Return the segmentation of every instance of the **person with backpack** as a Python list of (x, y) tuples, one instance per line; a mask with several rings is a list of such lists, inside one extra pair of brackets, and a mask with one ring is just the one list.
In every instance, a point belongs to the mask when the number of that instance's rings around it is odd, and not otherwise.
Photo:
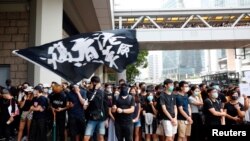
[(33, 141), (47, 141), (46, 130), (47, 111), (48, 106), (48, 102), (47, 98), (43, 96), (43, 88), (40, 86), (36, 86), (34, 89), (33, 93), (35, 98), (33, 99), (32, 106), (31, 106), (29, 111), (32, 112), (33, 112), (33, 116), (31, 124), (30, 133), (30, 140)]
[(95, 131), (97, 131), (98, 141), (104, 141), (105, 129), (105, 121), (108, 117), (108, 100), (107, 95), (105, 95), (103, 90), (101, 88), (100, 78), (97, 76), (93, 76), (91, 79), (91, 84), (90, 88), (87, 93), (88, 101), (88, 105), (86, 115), (87, 120), (87, 124), (85, 132), (84, 141), (89, 141), (94, 134)]
[(135, 101), (132, 95), (129, 95), (128, 88), (129, 87), (125, 84), (122, 84), (120, 87), (120, 92), (119, 96), (115, 96), (114, 99), (112, 108), (112, 112), (115, 113), (115, 130), (118, 141), (123, 141), (125, 138), (125, 141), (133, 141), (133, 125), (134, 127), (133, 118), (133, 113), (135, 109)]

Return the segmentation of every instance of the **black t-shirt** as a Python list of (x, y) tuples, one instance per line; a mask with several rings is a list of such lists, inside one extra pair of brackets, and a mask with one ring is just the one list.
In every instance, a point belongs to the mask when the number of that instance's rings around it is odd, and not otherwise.
[(43, 96), (39, 96), (38, 98), (33, 98), (33, 100), (32, 104), (35, 108), (36, 107), (39, 105), (44, 109), (41, 113), (41, 111), (34, 111), (33, 114), (33, 119), (45, 119), (47, 114), (48, 102), (47, 98)]
[[(188, 107), (189, 102), (188, 101), (188, 96), (186, 93), (184, 96), (179, 94), (176, 96), (176, 102), (177, 108), (178, 106), (179, 107), (182, 106), (184, 111), (185, 111), (186, 114), (190, 116), (189, 114)], [(179, 108), (178, 109), (177, 119), (180, 120), (186, 120), (186, 118), (181, 114), (180, 113)]]
[[(170, 114), (173, 119), (175, 117), (174, 108), (175, 104), (176, 106), (176, 99), (174, 95), (172, 93), (171, 95), (164, 93), (163, 93), (160, 95), (160, 99), (159, 99), (161, 107), (163, 105), (165, 105), (167, 110)], [(161, 119), (168, 120), (170, 119), (165, 115), (165, 114), (162, 109), (162, 107), (159, 108), (162, 110), (159, 110), (161, 117)]]
[[(29, 110), (32, 105), (32, 100), (26, 99), (26, 100), (23, 107), (20, 109), (23, 111), (29, 111)], [(23, 96), (22, 101), (24, 101), (24, 97)]]
[[(101, 110), (102, 113), (103, 111), (103, 116), (101, 120), (105, 120), (108, 116), (108, 100), (109, 102), (107, 95), (105, 95), (103, 90), (99, 89), (97, 90), (96, 91), (96, 95), (93, 91), (89, 91), (88, 90), (87, 95), (89, 101), (89, 105), (87, 111), (88, 111), (87, 113), (94, 111)], [(92, 118), (88, 116), (90, 115), (86, 115), (88, 119), (92, 120), (94, 119), (90, 119)], [(91, 100), (92, 96), (93, 98), (91, 102)], [(94, 94), (95, 94), (95, 96), (93, 96)]]
[[(120, 96), (119, 95), (117, 99), (115, 96), (113, 103), (113, 105), (116, 105), (118, 109), (119, 108), (124, 109), (128, 109), (135, 105), (135, 101), (133, 97), (130, 95), (129, 95), (125, 98), (127, 99), (124, 99)], [(129, 114), (123, 113), (117, 113), (116, 111), (115, 118), (115, 119), (117, 123), (126, 124), (132, 123), (133, 117), (133, 113)]]
[(220, 112), (221, 108), (221, 105), (220, 101), (217, 100), (214, 102), (208, 98), (204, 101), (203, 110), (203, 111), (205, 118), (205, 123), (208, 125), (221, 125), (221, 117), (219, 116), (214, 116), (209, 110), (210, 108), (214, 108), (216, 111)]
[[(84, 111), (83, 106), (80, 101), (77, 94), (71, 91), (71, 93), (70, 91), (67, 95), (67, 99), (68, 101), (73, 103), (75, 105), (72, 108), (68, 109), (68, 112), (69, 116), (77, 117), (81, 118), (84, 117)], [(81, 91), (81, 95), (84, 99), (88, 98), (86, 96), (86, 91)]]
[(219, 93), (218, 96), (218, 98), (217, 99), (222, 103), (228, 102), (227, 101), (226, 97), (223, 93)]
[(10, 114), (8, 108), (11, 104), (13, 108), (12, 109), (11, 113), (14, 113), (15, 111), (15, 102), (16, 104), (14, 97), (12, 100), (1, 98), (0, 99), (0, 114), (1, 112), (0, 117), (1, 117), (0, 119), (4, 121), (4, 122), (8, 120), (10, 116)]
[[(55, 109), (60, 108), (65, 108), (67, 104), (67, 98), (65, 93), (62, 93), (58, 94), (52, 93), (49, 98), (51, 106)], [(64, 110), (60, 112), (56, 112), (56, 118), (60, 118), (64, 119), (66, 115), (66, 110)]]
[[(237, 109), (234, 107), (234, 105), (229, 102), (225, 104), (224, 109), (225, 109), (227, 110), (227, 114), (233, 117), (239, 116), (238, 115)], [(236, 121), (232, 120), (228, 118), (225, 118), (226, 124), (226, 125), (230, 125), (237, 124)], [(243, 111), (244, 109), (243, 110), (243, 105), (240, 103), (238, 103), (240, 107), (240, 110)]]

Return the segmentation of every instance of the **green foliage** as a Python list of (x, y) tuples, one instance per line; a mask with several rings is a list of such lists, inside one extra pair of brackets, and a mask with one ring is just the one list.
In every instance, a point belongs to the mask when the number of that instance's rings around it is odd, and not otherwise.
[(138, 76), (140, 73), (138, 69), (139, 67), (144, 68), (145, 68), (149, 65), (148, 64), (147, 60), (148, 52), (147, 50), (140, 50), (139, 55), (138, 53), (137, 61), (135, 63), (128, 65), (126, 69), (127, 81), (129, 82), (133, 82), (136, 76)]

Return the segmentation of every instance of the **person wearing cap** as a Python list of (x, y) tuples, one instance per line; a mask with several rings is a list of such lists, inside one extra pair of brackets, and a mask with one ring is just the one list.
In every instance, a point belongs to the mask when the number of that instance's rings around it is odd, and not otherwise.
[(120, 92), (119, 96), (114, 97), (113, 101), (112, 112), (115, 113), (115, 130), (118, 141), (123, 141), (125, 138), (125, 141), (132, 141), (133, 139), (133, 114), (135, 107), (135, 101), (133, 97), (134, 96), (129, 95), (128, 90), (128, 88), (126, 84), (122, 84), (120, 88)]
[[(5, 139), (5, 141), (9, 141), (10, 139), (12, 126), (14, 119), (16, 108), (15, 103), (16, 105), (16, 103), (13, 97), (7, 89), (3, 89), (2, 92), (2, 98), (0, 100), (1, 113), (0, 118), (0, 127), (1, 125), (0, 132), (4, 134), (3, 135)], [(12, 106), (11, 111), (9, 111), (9, 106)]]
[(22, 140), (23, 132), (23, 131), (26, 125), (27, 132), (27, 136), (29, 139), (29, 134), (31, 122), (32, 120), (33, 112), (31, 112), (29, 111), (31, 106), (32, 106), (33, 93), (33, 89), (30, 85), (28, 88), (27, 86), (25, 90), (24, 88), (24, 94), (25, 94), (22, 98), (20, 102), (20, 107), (22, 112), (21, 115), (19, 126), (18, 136), (17, 141), (21, 141)]
[(159, 119), (161, 120), (160, 124), (161, 123), (163, 130), (163, 134), (165, 138), (165, 141), (173, 141), (176, 133), (177, 133), (177, 109), (175, 95), (173, 94), (174, 86), (173, 82), (171, 79), (167, 79), (164, 81), (164, 85), (165, 91), (160, 94), (159, 103), (161, 106), (159, 109)]
[(98, 140), (100, 141), (104, 141), (105, 129), (105, 121), (108, 117), (108, 99), (107, 95), (105, 95), (103, 90), (101, 88), (100, 78), (97, 76), (93, 76), (91, 79), (90, 89), (89, 89), (87, 93), (88, 101), (89, 102), (88, 105), (86, 112), (87, 124), (85, 132), (84, 141), (89, 141), (91, 137), (93, 137), (95, 131), (96, 131)]
[(32, 102), (32, 106), (31, 106), (29, 111), (32, 112), (33, 112), (33, 114), (30, 131), (30, 139), (33, 141), (45, 141), (47, 140), (46, 131), (46, 122), (47, 116), (46, 118), (47, 112), (46, 114), (47, 110), (46, 110), (48, 107), (48, 102), (47, 98), (43, 96), (43, 88), (40, 86), (36, 86), (34, 89), (33, 93), (35, 97)]

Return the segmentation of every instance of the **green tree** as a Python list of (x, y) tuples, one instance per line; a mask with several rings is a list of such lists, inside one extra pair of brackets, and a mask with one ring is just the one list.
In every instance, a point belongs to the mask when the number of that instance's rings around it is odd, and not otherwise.
[(139, 55), (138, 53), (137, 61), (134, 63), (127, 66), (126, 69), (127, 81), (129, 82), (133, 82), (136, 76), (138, 76), (140, 73), (138, 69), (138, 68), (142, 67), (140, 68), (145, 68), (149, 65), (148, 64), (147, 60), (148, 52), (147, 50), (140, 50)]

